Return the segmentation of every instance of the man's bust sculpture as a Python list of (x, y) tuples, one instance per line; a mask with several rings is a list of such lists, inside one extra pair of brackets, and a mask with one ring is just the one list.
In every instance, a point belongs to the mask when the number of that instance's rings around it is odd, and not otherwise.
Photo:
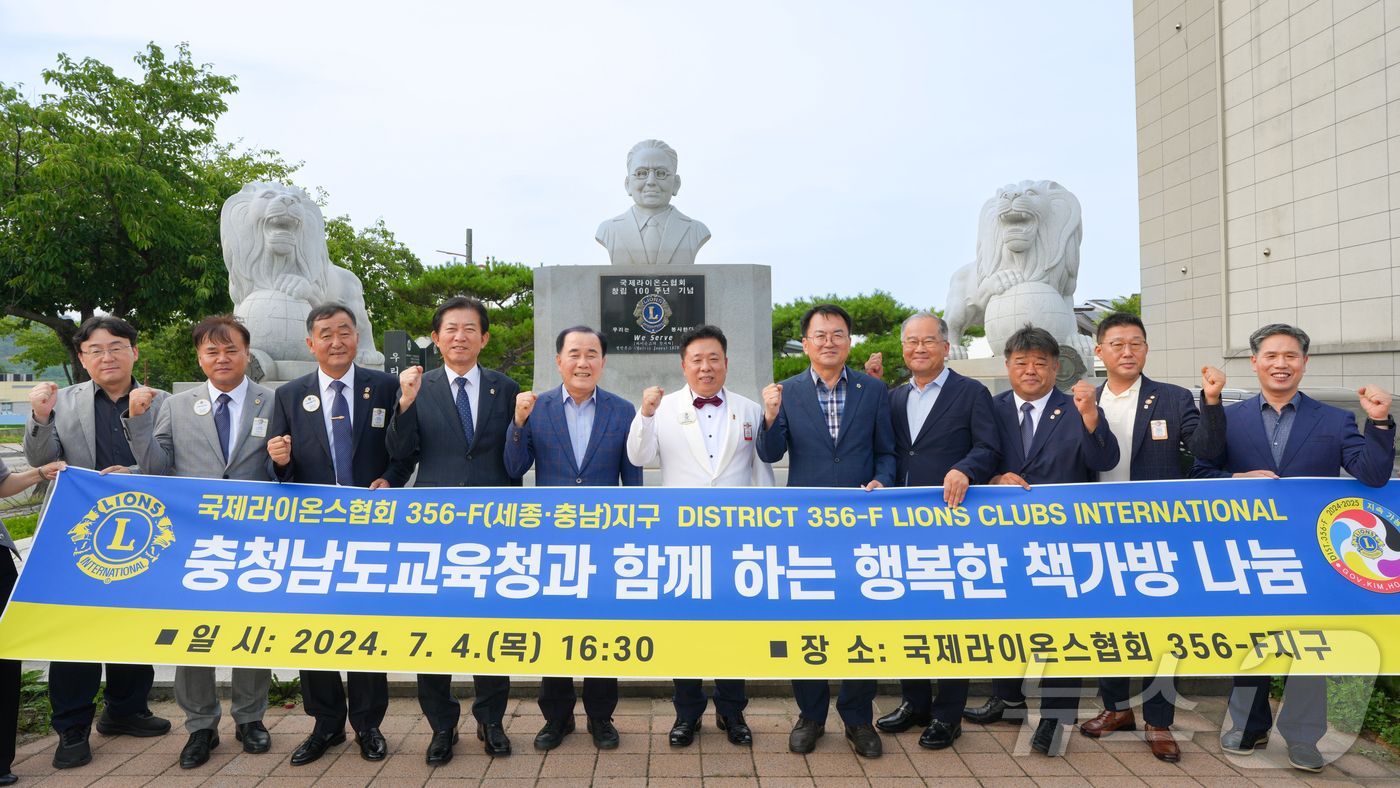
[(662, 141), (651, 139), (640, 142), (632, 148), (627, 157), (627, 174), (623, 185), (636, 204), (623, 214), (601, 223), (595, 239), (608, 250), (612, 264), (624, 265), (676, 265), (693, 264), (698, 251), (711, 237), (706, 225), (684, 215), (669, 204), (680, 188), (680, 178), (676, 171), (678, 157), (675, 151)]

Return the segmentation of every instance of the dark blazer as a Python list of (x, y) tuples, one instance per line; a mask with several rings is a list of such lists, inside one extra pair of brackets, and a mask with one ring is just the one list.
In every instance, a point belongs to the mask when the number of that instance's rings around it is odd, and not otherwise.
[(899, 385), (890, 392), (890, 408), (895, 444), (897, 484), (904, 486), (941, 486), (949, 470), (956, 468), (966, 475), (973, 484), (985, 484), (997, 471), (1001, 462), (999, 438), (994, 420), (992, 399), (987, 387), (950, 369), (948, 377), (918, 435), (911, 437), (907, 406), (911, 390), (910, 384)]
[(512, 421), (519, 384), (500, 372), (480, 367), (480, 385), (472, 444), (467, 446), (446, 367), (439, 367), (423, 375), (418, 395), (407, 411), (398, 412), (397, 403), (387, 429), (386, 442), (389, 453), (397, 461), (406, 461), (419, 467), (414, 487), (517, 486), (521, 483), (506, 472), (504, 454), (507, 427)]
[(535, 468), (535, 486), (642, 486), (642, 470), (627, 459), (626, 440), (636, 410), (630, 402), (600, 388), (596, 389), (596, 409), (590, 437), (581, 468), (576, 463), (564, 409), (562, 385), (540, 393), (525, 427), (517, 428), (512, 417), (507, 432), (504, 458), (507, 472), (516, 479), (522, 478), (533, 464)]
[(1002, 473), (1012, 472), (1017, 474), (1031, 484), (1096, 482), (1098, 473), (1116, 467), (1120, 457), (1118, 444), (1100, 408), (1097, 429), (1092, 433), (1087, 431), (1071, 397), (1058, 389), (1053, 389), (1037, 427), (1029, 456), (1023, 458), (1019, 424), (1021, 415), (1017, 409), (1012, 391), (1006, 391), (993, 397), (995, 415), (1002, 448)]
[[(335, 485), (337, 480), (322, 411), (307, 412), (301, 405), (306, 396), (320, 396), (318, 373), (313, 372), (277, 387), (269, 437), (287, 435), (292, 436), (291, 461), (285, 468), (272, 468), (280, 481)], [(412, 472), (412, 462), (391, 460), (385, 444), (385, 426), (372, 426), (373, 409), (382, 408), (386, 414), (392, 413), (396, 404), (398, 382), (396, 376), (356, 365), (354, 369), (355, 390), (345, 392), (352, 410), (353, 449), (352, 460), (354, 486), (367, 487), (376, 479), (383, 478), (396, 488), (405, 484)], [(367, 389), (370, 397), (363, 396)]]
[(758, 456), (765, 462), (777, 462), (790, 450), (787, 487), (854, 487), (876, 480), (885, 486), (894, 486), (896, 473), (895, 447), (888, 391), (883, 381), (859, 371), (847, 369), (846, 398), (837, 440), (833, 441), (817, 397), (816, 387), (810, 368), (781, 382), (783, 389), (779, 413), (772, 425), (761, 425), (757, 439)]
[[(1131, 480), (1162, 480), (1188, 478), (1189, 466), (1183, 467), (1181, 452), (1182, 447), (1193, 457), (1215, 458), (1225, 449), (1225, 419), (1223, 402), (1213, 405), (1203, 404), (1199, 411), (1192, 393), (1181, 386), (1154, 381), (1142, 375), (1131, 441)], [(1150, 425), (1153, 420), (1165, 421), (1167, 438), (1159, 440), (1150, 438)], [(1097, 388), (1099, 398), (1103, 396), (1104, 384)]]
[(1224, 453), (1216, 459), (1198, 458), (1192, 470), (1192, 477), (1230, 477), (1233, 473), (1264, 469), (1273, 471), (1282, 477), (1295, 476), (1338, 477), (1342, 469), (1371, 488), (1384, 486), (1391, 477), (1395, 453), (1395, 429), (1386, 430), (1367, 424), (1364, 433), (1358, 432), (1354, 416), (1348, 411), (1318, 402), (1301, 393), (1281, 463), (1275, 464), (1264, 428), (1261, 396), (1257, 395), (1224, 408), (1226, 423), (1226, 445)]

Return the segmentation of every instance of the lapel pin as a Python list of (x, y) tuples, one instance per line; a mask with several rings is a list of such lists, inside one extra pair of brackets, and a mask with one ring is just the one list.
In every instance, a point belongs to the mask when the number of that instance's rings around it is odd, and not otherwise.
[(1061, 409), (1057, 408), (1051, 415), (1052, 420), (1056, 418), (1057, 416), (1061, 414)]
[(496, 393), (496, 389), (492, 388), (488, 390), (489, 394), (494, 396)]
[(856, 388), (858, 389), (862, 388), (862, 383), (858, 382), (856, 384)]
[(255, 406), (260, 405), (262, 404), (262, 400), (260, 397), (255, 399), (254, 404)]
[(362, 398), (366, 400), (370, 399), (371, 393), (371, 389), (367, 386), (363, 391)]

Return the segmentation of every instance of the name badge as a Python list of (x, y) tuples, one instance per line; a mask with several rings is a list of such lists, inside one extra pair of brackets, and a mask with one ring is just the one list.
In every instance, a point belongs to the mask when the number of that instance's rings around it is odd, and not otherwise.
[(320, 409), (321, 405), (321, 399), (319, 395), (308, 395), (303, 399), (302, 404), (303, 409), (310, 414)]
[(382, 408), (372, 408), (371, 425), (374, 428), (384, 428), (386, 421), (386, 409)]
[(211, 410), (211, 403), (206, 399), (197, 399), (193, 405), (193, 410), (196, 415), (201, 416), (209, 414)]
[(1164, 440), (1168, 439), (1168, 429), (1166, 420), (1158, 420), (1150, 421), (1150, 427), (1151, 435), (1153, 440)]
[(683, 425), (688, 425), (696, 422), (696, 416), (694, 412), (690, 410), (685, 410), (680, 412), (679, 417), (679, 423)]
[(752, 423), (748, 422), (743, 423), (743, 439), (746, 441), (753, 441), (753, 432)]
[(252, 437), (266, 438), (268, 426), (268, 419), (265, 418), (255, 417), (252, 422), (251, 432), (250, 433)]

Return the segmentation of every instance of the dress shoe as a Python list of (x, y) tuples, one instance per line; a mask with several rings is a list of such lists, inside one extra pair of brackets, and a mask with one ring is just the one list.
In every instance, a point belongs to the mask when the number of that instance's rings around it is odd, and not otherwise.
[(684, 720), (677, 717), (669, 733), (669, 745), (676, 747), (686, 747), (692, 744), (696, 734), (701, 726), (700, 720)]
[(546, 751), (551, 750), (559, 746), (562, 742), (563, 737), (575, 731), (574, 717), (570, 716), (559, 720), (548, 720), (537, 734), (534, 741), (535, 749)]
[(15, 774), (7, 772), (8, 773), (0, 774), (0, 786), (8, 786), (13, 785), (18, 782), (19, 778)]
[(794, 753), (801, 754), (811, 753), (815, 748), (817, 739), (824, 735), (824, 725), (811, 720), (799, 717), (797, 724), (790, 733), (789, 742), (789, 751)]
[(1325, 760), (1315, 745), (1310, 744), (1297, 743), (1288, 745), (1287, 751), (1290, 764), (1296, 769), (1311, 772), (1321, 772), (1325, 765)]
[(52, 765), (57, 769), (65, 769), (78, 767), (88, 764), (91, 760), (91, 751), (88, 739), (90, 728), (86, 725), (75, 725), (64, 730), (60, 735), (60, 740), (53, 757)]
[(427, 765), (434, 766), (444, 765), (453, 759), (453, 746), (459, 741), (459, 735), (456, 729), (451, 730), (439, 731), (434, 732), (426, 751), (425, 761)]
[(596, 748), (600, 750), (609, 750), (618, 748), (620, 741), (619, 732), (610, 718), (599, 718), (589, 717), (587, 725), (588, 731), (591, 735)]
[(1134, 714), (1132, 710), (1116, 711), (1105, 709), (1096, 716), (1080, 725), (1080, 730), (1083, 735), (1093, 738), (1098, 738), (1106, 734), (1121, 730), (1132, 731), (1136, 730), (1136, 723)]
[(167, 719), (154, 716), (149, 710), (119, 718), (110, 716), (109, 710), (105, 709), (103, 713), (96, 723), (96, 727), (99, 733), (108, 736), (127, 735), (137, 737), (151, 737), (163, 735), (170, 731), (171, 725)]
[(1249, 731), (1235, 728), (1228, 731), (1220, 737), (1220, 746), (1223, 751), (1238, 755), (1252, 755), (1255, 750), (1266, 749), (1269, 735), (1268, 731)]
[[(483, 742), (485, 753), (493, 757), (511, 755), (512, 751), (511, 743), (501, 723), (478, 724), (477, 735), (478, 739)], [(569, 729), (572, 730), (572, 720)]]
[(962, 730), (959, 722), (955, 722), (951, 725), (941, 720), (932, 720), (918, 739), (918, 745), (923, 748), (932, 750), (943, 749), (951, 746), (957, 738), (961, 736)]
[(850, 743), (852, 748), (858, 756), (870, 759), (882, 757), (883, 751), (880, 737), (873, 726), (868, 724), (853, 726), (845, 725), (845, 737)]
[(1048, 756), (1063, 756), (1067, 746), (1066, 726), (1062, 724), (1056, 718), (1043, 717), (1032, 735), (1030, 745), (1032, 749)]
[(971, 722), (986, 725), (1000, 721), (1010, 713), (1010, 720), (1018, 724), (1023, 723), (1025, 719), (1026, 704), (1024, 700), (1017, 703), (1010, 703), (996, 696), (991, 696), (985, 703), (977, 707), (965, 708), (962, 714), (963, 718)]
[(270, 751), (270, 734), (261, 720), (256, 720), (252, 722), (237, 724), (235, 728), (235, 740), (242, 742), (244, 752), (252, 754), (260, 754)]
[(1145, 724), (1145, 738), (1154, 756), (1161, 761), (1176, 763), (1180, 761), (1180, 750), (1172, 735), (1169, 727), (1159, 727), (1149, 724)]
[(186, 744), (180, 752), (179, 765), (180, 769), (194, 769), (204, 764), (209, 760), (211, 750), (219, 746), (219, 739), (217, 731), (213, 729), (202, 729), (191, 733)]
[(742, 713), (732, 717), (726, 717), (717, 713), (716, 718), (717, 726), (721, 731), (725, 731), (729, 742), (734, 745), (747, 746), (752, 746), (752, 735), (750, 727), (748, 726)]
[(314, 730), (307, 738), (292, 754), (290, 758), (290, 763), (295, 766), (308, 764), (321, 758), (329, 747), (342, 744), (347, 740), (345, 734), (343, 730), (332, 733), (325, 733)]
[(882, 732), (891, 733), (902, 733), (914, 727), (925, 727), (931, 723), (931, 715), (927, 713), (918, 713), (913, 711), (909, 703), (905, 702), (900, 704), (895, 710), (881, 717), (875, 722), (875, 726)]
[(360, 749), (361, 757), (368, 761), (381, 761), (387, 757), (387, 743), (378, 727), (368, 729), (361, 733), (357, 732), (356, 741)]

